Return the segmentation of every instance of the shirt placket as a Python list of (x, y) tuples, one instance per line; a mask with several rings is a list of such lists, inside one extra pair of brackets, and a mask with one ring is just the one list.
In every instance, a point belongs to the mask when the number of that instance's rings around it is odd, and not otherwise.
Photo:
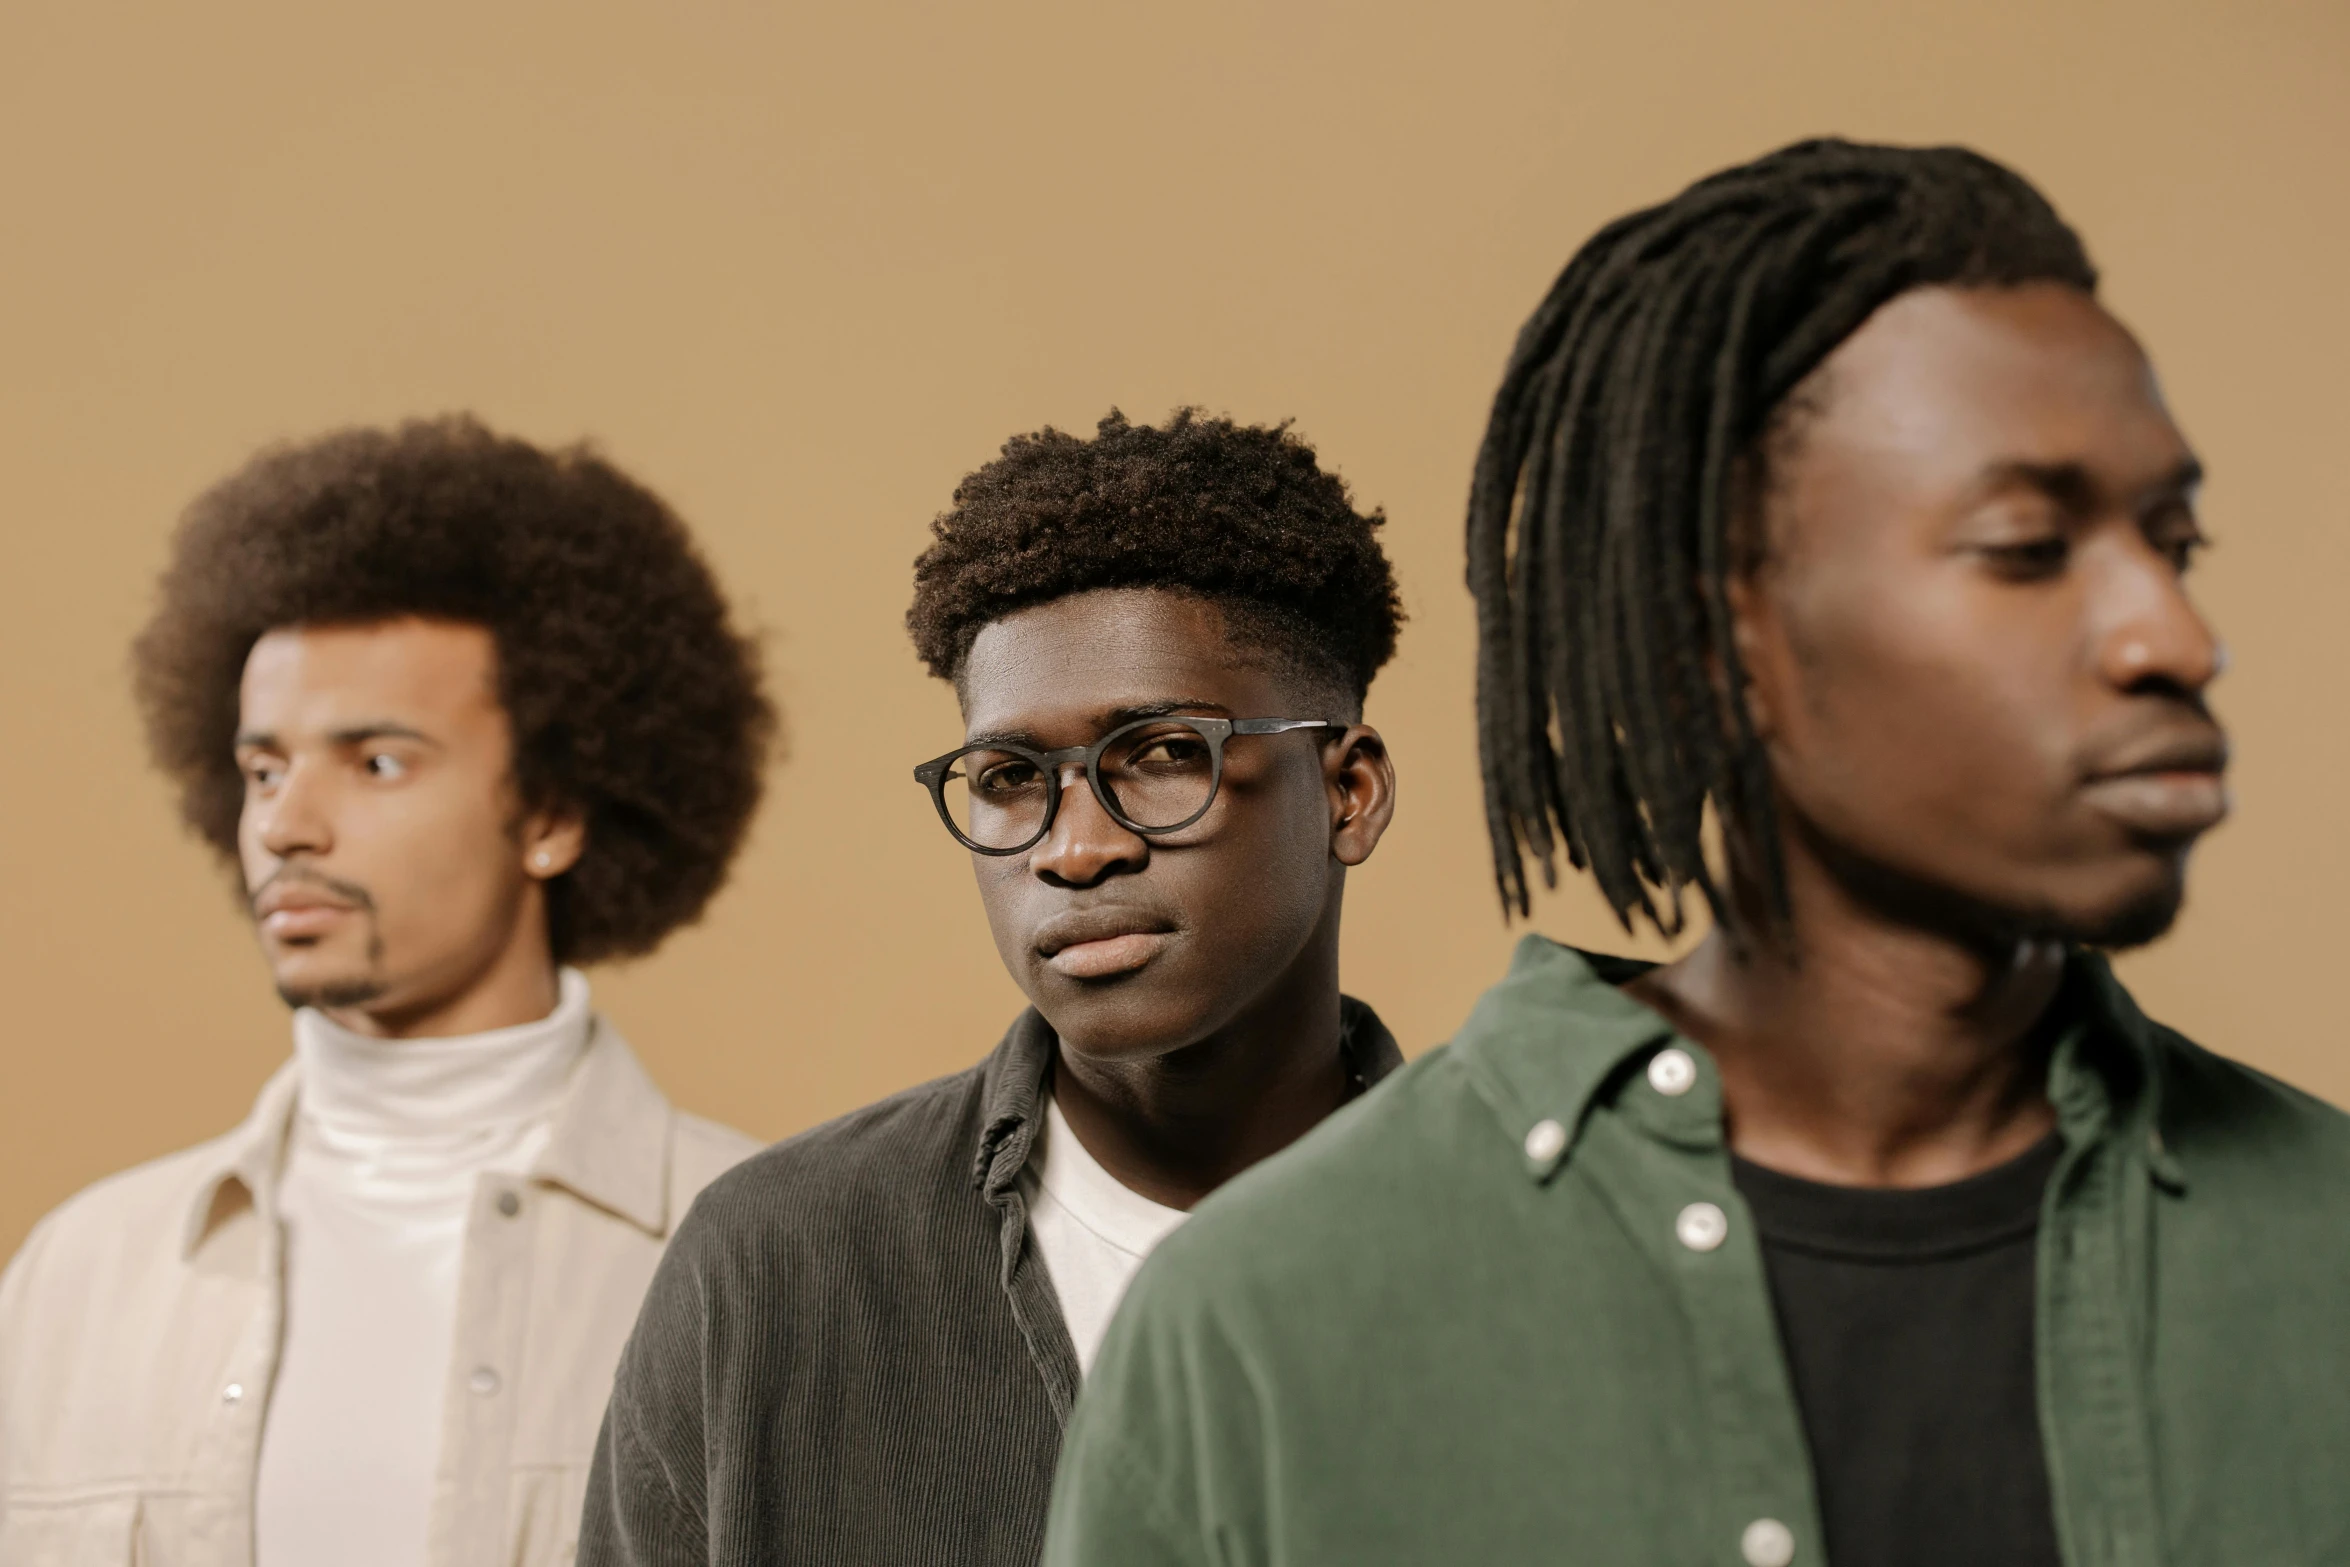
[(485, 1176), (477, 1184), (467, 1222), (451, 1356), (445, 1383), (442, 1449), (429, 1555), (430, 1567), (487, 1567), (503, 1561), (511, 1483), (509, 1456), (513, 1447), (538, 1207), (544, 1194), (529, 1190), (517, 1176)]
[(2052, 1183), (2038, 1251), (2037, 1354), (2042, 1426), (2066, 1567), (2167, 1567), (2140, 1341), (2144, 1324), (2131, 1320), (2130, 1304), (2145, 1298), (2146, 1231), (2151, 1222), (2151, 1176), (2133, 1157), (2128, 1134), (2108, 1135), (2104, 1105), (2059, 1087), (2056, 1095), (2067, 1152)]
[[(255, 1209), (238, 1222), (253, 1227), (254, 1267), (237, 1285), (252, 1301), (231, 1344), (196, 1452), (196, 1480), (187, 1515), (188, 1567), (250, 1567), (256, 1558), (253, 1507), (266, 1408), (280, 1353), (284, 1318), (283, 1231), (273, 1216)], [(235, 1236), (213, 1236), (206, 1245), (234, 1245)]]
[(1700, 1562), (1735, 1567), (1823, 1567), (1826, 1558), (1809, 1455), (1769, 1293), (1759, 1232), (1731, 1182), (1717, 1078), (1688, 1050), (1671, 1045), (1650, 1058), (1645, 1073), (1627, 1084), (1616, 1107), (1595, 1109), (1583, 1158), (1638, 1244), (1676, 1291), (1690, 1331), (1688, 1350), (1703, 1395), (1702, 1473), (1692, 1479), (1687, 1494), (1700, 1499)]

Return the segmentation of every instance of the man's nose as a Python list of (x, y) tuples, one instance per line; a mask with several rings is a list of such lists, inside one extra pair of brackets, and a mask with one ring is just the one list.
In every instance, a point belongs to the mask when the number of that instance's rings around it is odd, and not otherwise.
[(1049, 882), (1073, 886), (1091, 886), (1111, 875), (1136, 871), (1148, 862), (1149, 842), (1111, 818), (1095, 795), (1081, 764), (1065, 764), (1054, 784), (1060, 802), (1050, 831), (1028, 854), (1031, 872)]
[(259, 840), (265, 851), (280, 859), (299, 853), (323, 854), (333, 845), (331, 814), (326, 807), (323, 788), (308, 769), (297, 764), (290, 766), (278, 785), (267, 797), (257, 802)]
[(2186, 593), (2182, 579), (2169, 563), (2149, 552), (2150, 558), (2112, 584), (2114, 600), (2097, 649), (2102, 674), (2111, 684), (2124, 691), (2166, 688), (2197, 697), (2226, 669), (2226, 649)]

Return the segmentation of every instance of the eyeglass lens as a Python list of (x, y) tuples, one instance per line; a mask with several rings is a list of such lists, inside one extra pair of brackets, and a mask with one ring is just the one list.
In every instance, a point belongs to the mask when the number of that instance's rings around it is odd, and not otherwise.
[[(1131, 823), (1147, 830), (1183, 825), (1206, 808), (1215, 784), (1214, 749), (1197, 730), (1178, 724), (1145, 724), (1115, 735), (1100, 759), (1100, 778), (1117, 811)], [(1023, 846), (1040, 835), (1056, 780), (1046, 777), (1033, 760), (1013, 752), (983, 749), (963, 753), (948, 770), (941, 793), (949, 814), (970, 841), (988, 848), (1009, 849)]]

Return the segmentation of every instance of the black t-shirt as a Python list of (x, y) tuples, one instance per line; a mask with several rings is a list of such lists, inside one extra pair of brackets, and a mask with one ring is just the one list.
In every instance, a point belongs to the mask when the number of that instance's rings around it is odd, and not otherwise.
[(2053, 1135), (2020, 1159), (1957, 1184), (1922, 1190), (1853, 1189), (1816, 1184), (1735, 1160), (1733, 1178), (1759, 1226), (1774, 1303), (1819, 1487), (1828, 1558), (1837, 1567), (2055, 1567), (2060, 1562), (2034, 1386), (2035, 1249), (2041, 1200), (2061, 1146)]

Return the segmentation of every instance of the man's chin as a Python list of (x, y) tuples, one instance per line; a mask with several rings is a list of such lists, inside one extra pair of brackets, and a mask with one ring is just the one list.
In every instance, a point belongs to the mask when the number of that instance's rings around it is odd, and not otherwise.
[(2184, 854), (2153, 865), (2132, 866), (2126, 878), (2099, 877), (2106, 885), (2094, 890), (2080, 888), (2035, 902), (2020, 902), (2010, 893), (1990, 893), (1954, 887), (1845, 852), (1830, 859), (1831, 867), (1849, 890), (1894, 918), (1989, 947), (2003, 947), (2017, 941), (2041, 941), (2113, 951), (2145, 946), (2168, 932), (2182, 909), (2185, 891)]
[(2017, 941), (2044, 942), (2116, 952), (2148, 945), (2169, 932), (2184, 905), (2184, 876), (2171, 875), (2124, 895), (2074, 907), (2053, 903), (2022, 909), (1976, 904), (1971, 920), (1991, 942), (2002, 945)]
[(2184, 902), (2184, 882), (2174, 882), (2168, 886), (2128, 902), (2089, 915), (2053, 920), (2041, 934), (2079, 946), (2111, 951), (2122, 951), (2150, 944), (2167, 933), (2177, 919)]
[(381, 998), (387, 988), (381, 979), (370, 976), (326, 976), (312, 977), (281, 974), (276, 980), (277, 995), (289, 1008), (331, 1010), (362, 1007)]
[(1121, 986), (1096, 983), (1085, 990), (1041, 999), (1038, 1008), (1064, 1047), (1088, 1059), (1104, 1063), (1145, 1059), (1164, 1055), (1198, 1040), (1211, 1027), (1197, 1007), (1152, 991), (1156, 988), (1134, 983)]

